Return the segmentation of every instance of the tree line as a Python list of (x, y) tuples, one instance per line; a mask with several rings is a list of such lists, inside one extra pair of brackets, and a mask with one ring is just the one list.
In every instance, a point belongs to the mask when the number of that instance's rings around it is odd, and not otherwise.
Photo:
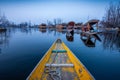
[(120, 2), (116, 3), (114, 3), (110, 2), (110, 3), (107, 9), (106, 8), (106, 13), (104, 17), (103, 16), (102, 24), (106, 27), (117, 28), (115, 27), (120, 28)]

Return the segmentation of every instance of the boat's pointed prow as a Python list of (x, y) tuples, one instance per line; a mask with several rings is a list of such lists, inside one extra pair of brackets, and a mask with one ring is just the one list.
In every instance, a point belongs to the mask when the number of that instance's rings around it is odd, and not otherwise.
[(70, 50), (62, 41), (61, 39), (57, 39), (52, 46), (47, 52), (37, 65), (28, 77), (27, 80), (94, 80), (94, 78), (85, 67)]
[(56, 41), (56, 43), (62, 43), (62, 41), (59, 37)]

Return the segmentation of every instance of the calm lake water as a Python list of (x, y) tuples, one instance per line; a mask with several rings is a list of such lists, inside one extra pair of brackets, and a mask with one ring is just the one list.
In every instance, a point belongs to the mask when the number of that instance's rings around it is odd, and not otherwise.
[[(50, 48), (52, 44), (57, 38), (61, 38), (64, 42), (78, 58), (86, 67), (95, 78), (97, 80), (120, 80), (120, 33), (114, 32), (109, 32), (98, 34), (98, 38), (99, 37), (95, 42), (95, 38), (94, 37), (90, 40), (94, 43), (89, 42), (85, 44), (81, 37), (79, 33), (79, 31), (75, 31), (75, 33), (71, 38), (67, 37), (66, 36), (66, 32), (64, 31), (60, 32), (52, 30), (42, 30), (44, 31), (35, 28), (31, 28), (29, 29), (11, 29), (9, 30), (5, 33), (0, 33), (0, 80), (25, 80), (30, 73), (36, 65), (41, 59), (49, 48)], [(85, 38), (83, 35), (83, 39)]]

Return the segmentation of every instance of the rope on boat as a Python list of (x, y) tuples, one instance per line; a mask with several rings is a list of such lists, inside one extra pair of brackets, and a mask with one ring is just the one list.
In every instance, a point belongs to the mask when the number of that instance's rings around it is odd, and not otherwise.
[[(54, 63), (56, 58), (58, 54), (58, 52), (56, 52), (55, 56), (52, 62), (51, 64), (50, 62), (50, 66), (49, 64), (48, 68), (45, 69), (45, 73), (49, 74), (50, 78), (53, 80), (61, 80), (61, 67), (55, 67), (55, 69), (52, 68), (52, 64)], [(56, 44), (56, 50), (60, 49), (59, 43), (60, 45), (61, 43), (61, 41), (57, 41), (58, 44)]]

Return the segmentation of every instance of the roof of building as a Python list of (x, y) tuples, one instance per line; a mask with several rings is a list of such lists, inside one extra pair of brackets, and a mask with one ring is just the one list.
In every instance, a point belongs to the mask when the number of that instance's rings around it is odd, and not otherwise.
[(90, 20), (83, 25), (87, 25), (88, 23), (92, 25), (98, 23), (100, 21), (97, 19), (92, 19)]
[(76, 23), (72, 21), (68, 23), (68, 26), (74, 26), (75, 24)]

